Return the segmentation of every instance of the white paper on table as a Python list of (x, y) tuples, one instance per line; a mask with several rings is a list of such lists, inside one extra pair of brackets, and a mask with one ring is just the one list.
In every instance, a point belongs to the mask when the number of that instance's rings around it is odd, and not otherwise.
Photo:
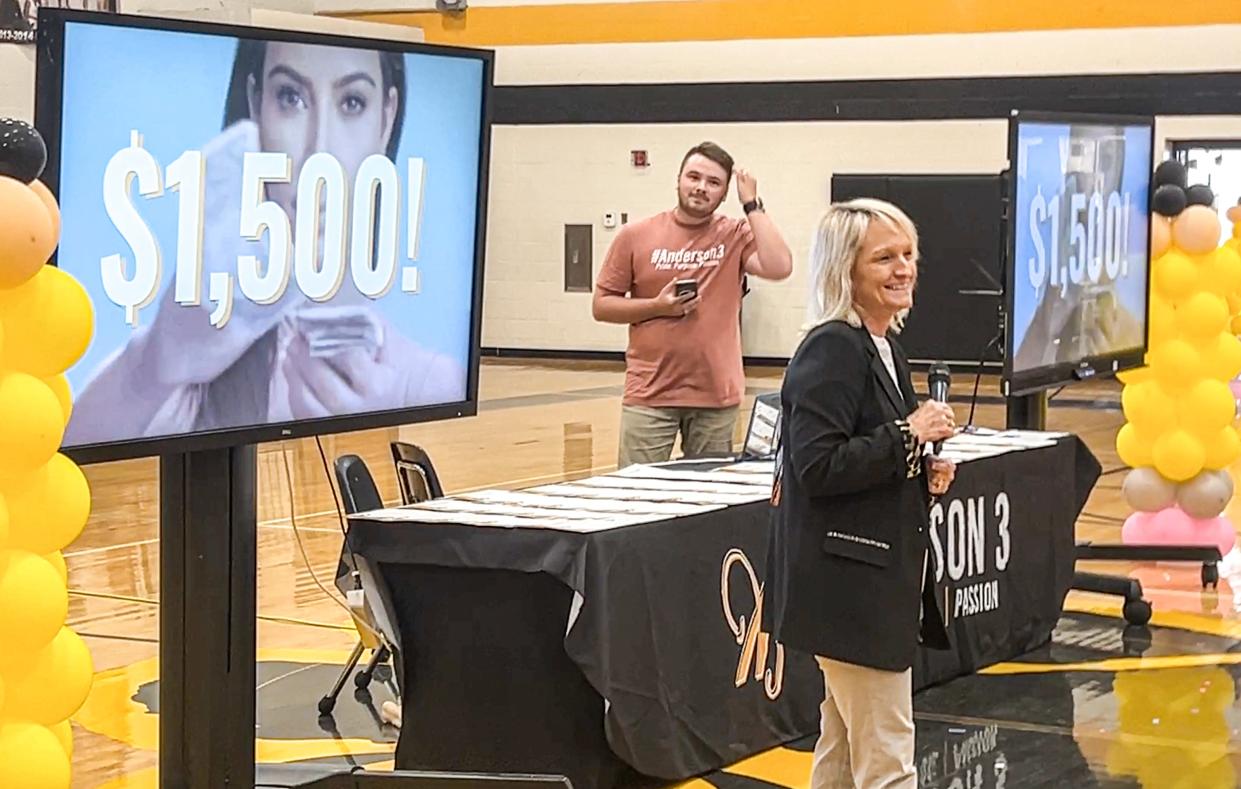
[(999, 434), (979, 439), (970, 439), (984, 444), (1008, 446), (1024, 448), (1037, 448), (1053, 446), (1057, 443), (1054, 439), (1047, 439), (1042, 437), (1026, 436), (1010, 436), (1003, 434)]
[(774, 461), (769, 460), (765, 461), (746, 461), (737, 463), (723, 467), (717, 470), (739, 474), (764, 475), (770, 476), (774, 474)]
[(945, 444), (940, 454), (952, 453), (969, 456), (988, 456), (1002, 454), (1013, 451), (1020, 451), (1016, 448), (1012, 447), (978, 446), (960, 445), (951, 445)]
[(748, 496), (763, 498), (770, 495), (770, 483), (744, 485), (732, 483), (695, 482), (691, 481), (656, 479), (648, 479), (637, 477), (602, 476), (579, 480), (575, 484), (584, 486), (662, 491), (679, 491)]
[(996, 447), (1010, 449), (1023, 449), (1042, 448), (1055, 446), (1056, 442), (1052, 440), (1028, 437), (1011, 437), (1000, 434), (985, 436), (978, 436), (966, 434), (960, 434), (945, 441), (944, 445), (963, 446)]
[(671, 466), (718, 463), (728, 463), (735, 459), (731, 457), (722, 457), (720, 458), (684, 458), (672, 461), (665, 461), (657, 464), (664, 467)]
[(616, 488), (580, 486), (575, 483), (558, 483), (530, 489), (530, 492), (544, 493), (582, 499), (598, 499), (632, 501), (670, 502), (700, 505), (704, 512), (736, 504), (744, 504), (754, 501), (753, 496), (747, 495), (713, 494), (679, 491), (629, 490)]
[(945, 447), (938, 456), (944, 459), (949, 460), (959, 465), (982, 459), (999, 456), (1013, 450), (996, 450), (984, 452), (968, 453), (950, 450), (949, 448)]
[(753, 474), (726, 472), (721, 470), (703, 471), (689, 471), (661, 468), (642, 465), (632, 465), (607, 476), (630, 478), (705, 482), (738, 484), (743, 486), (766, 485), (770, 488), (771, 482), (770, 478), (765, 480)]
[(590, 499), (543, 493), (525, 491), (488, 490), (465, 494), (469, 500), (483, 502), (553, 510), (638, 514), (645, 513), (653, 515), (653, 520), (665, 517), (699, 513), (702, 509), (690, 504), (600, 498)]
[(441, 523), (472, 526), (489, 526), (509, 528), (536, 528), (540, 526), (539, 520), (512, 516), (504, 516), (458, 511), (447, 512), (438, 510), (425, 509), (415, 506), (397, 509), (381, 510), (366, 513), (360, 516), (370, 520), (411, 523)]
[(419, 507), (442, 512), (461, 512), (500, 515), (509, 515), (534, 518), (567, 519), (590, 519), (596, 516), (589, 511), (569, 511), (508, 504), (478, 502), (454, 498), (455, 499), (439, 499), (432, 502), (425, 502)]
[(600, 531), (649, 522), (649, 517), (620, 515), (604, 518), (532, 518), (497, 515), (460, 511), (446, 511), (422, 508), (419, 504), (408, 507), (371, 511), (360, 515), (370, 520), (390, 522), (447, 524), (464, 526), (537, 529), (549, 529), (582, 533)]
[(957, 435), (994, 435), (999, 433), (1000, 431), (990, 428), (974, 426), (966, 427), (967, 432)]
[(1019, 429), (1008, 429), (1000, 433), (1000, 435), (1020, 437), (1028, 437), (1033, 438), (1040, 437), (1054, 440), (1068, 437), (1070, 434), (1066, 432), (1052, 431), (1039, 431)]
[(416, 520), (416, 517), (411, 512), (409, 508), (404, 507), (400, 508), (385, 508), (357, 513), (348, 517), (385, 522), (406, 522)]
[(614, 517), (605, 519), (577, 520), (551, 521), (541, 528), (579, 533), (591, 533), (600, 532), (632, 525), (639, 525), (648, 521), (641, 518)]

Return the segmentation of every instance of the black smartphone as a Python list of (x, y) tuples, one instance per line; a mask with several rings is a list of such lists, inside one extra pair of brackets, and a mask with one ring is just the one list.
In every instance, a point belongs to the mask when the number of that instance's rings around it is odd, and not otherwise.
[(694, 279), (686, 279), (682, 280), (677, 280), (675, 284), (675, 292), (676, 296), (680, 297), (688, 294), (692, 296), (697, 296), (698, 292), (698, 281)]

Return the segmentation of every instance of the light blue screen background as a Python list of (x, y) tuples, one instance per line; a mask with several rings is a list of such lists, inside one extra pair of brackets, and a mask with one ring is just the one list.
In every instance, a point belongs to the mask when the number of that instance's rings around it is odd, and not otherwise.
[[(1060, 156), (1061, 141), (1070, 138), (1071, 127), (1066, 124), (1022, 122), (1018, 130), (1018, 157), (1013, 164), (1016, 174), (1016, 220), (1013, 327), (1013, 350), (1020, 347), (1038, 306), (1045, 298), (1060, 298), (1060, 288), (1051, 288), (1049, 275), (1044, 286), (1036, 291), (1032, 286), (1027, 271), (1027, 261), (1036, 254), (1029, 224), (1031, 203), (1039, 191), (1047, 201), (1059, 193), (1063, 204), (1069, 201)], [(1150, 127), (1128, 127), (1124, 129), (1125, 145), (1121, 184), (1117, 191), (1130, 198), (1129, 251), (1128, 276), (1116, 279), (1112, 289), (1118, 301), (1145, 325), (1149, 262), (1148, 236), (1149, 214), (1149, 186), (1153, 165), (1150, 159), (1152, 141)], [(1050, 229), (1045, 229), (1043, 238), (1046, 255), (1050, 261)], [(1074, 125), (1073, 129), (1081, 134), (1083, 125)]]
[[(140, 130), (146, 147), (164, 169), (186, 150), (197, 150), (220, 133), (237, 40), (230, 37), (75, 23), (66, 24), (59, 197), (64, 227), (57, 263), (80, 280), (92, 297), (96, 312), (95, 336), (84, 358), (67, 373), (74, 392), (79, 392), (101, 361), (128, 342), (134, 330), (124, 320), (124, 311), (106, 298), (100, 274), (100, 258), (118, 252), (131, 262), (134, 255), (105, 213), (102, 183), (111, 155), (129, 144), (131, 130)], [(407, 89), (404, 123), (396, 161), (401, 184), (397, 286), (373, 304), (402, 334), (427, 348), (453, 358), (468, 372), (473, 280), (483, 64), (476, 59), (409, 53), (405, 55)], [(407, 158), (423, 157), (426, 169), (418, 262), (422, 292), (412, 295), (401, 291), (399, 269), (407, 264)], [(163, 196), (148, 201), (135, 195), (132, 201), (159, 240), (163, 259), (162, 289), (171, 285), (175, 273), (178, 194), (166, 188)], [(141, 326), (151, 323), (158, 300), (139, 315)]]

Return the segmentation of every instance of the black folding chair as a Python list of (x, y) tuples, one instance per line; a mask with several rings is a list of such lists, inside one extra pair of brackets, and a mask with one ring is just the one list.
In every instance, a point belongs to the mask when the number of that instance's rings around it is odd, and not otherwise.
[[(384, 631), (386, 627), (375, 614), (372, 606), (380, 606), (382, 598), (376, 589), (367, 589), (367, 574), (345, 544), (342, 548), (335, 584), (346, 598), (350, 592), (360, 589), (366, 590), (367, 603), (365, 612), (352, 612), (359, 639), (341, 673), (328, 693), (319, 700), (318, 708), (320, 715), (330, 715), (345, 684), (368, 648), (372, 651), (371, 658), (363, 669), (354, 676), (355, 686), (360, 690), (368, 689), (377, 667), (389, 660), (392, 655), (392, 641)], [(345, 514), (352, 514), (383, 508), (383, 502), (373, 478), (364, 461), (356, 455), (345, 455), (335, 461), (335, 472)]]
[(406, 505), (443, 497), (443, 490), (429, 455), (420, 447), (412, 443), (396, 441), (391, 443), (391, 450), (396, 470), (402, 501)]

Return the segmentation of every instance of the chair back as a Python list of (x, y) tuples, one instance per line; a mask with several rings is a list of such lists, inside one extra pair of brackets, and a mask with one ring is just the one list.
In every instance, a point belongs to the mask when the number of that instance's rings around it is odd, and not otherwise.
[(781, 429), (782, 408), (780, 391), (759, 394), (755, 399), (745, 439), (743, 443), (740, 459), (769, 459), (773, 457), (779, 445)]
[(337, 482), (341, 492), (342, 502), (346, 514), (354, 514), (383, 508), (383, 501), (375, 482), (366, 464), (359, 456), (350, 454), (339, 457), (335, 463)]
[(403, 504), (413, 504), (444, 496), (443, 490), (429, 455), (420, 447), (412, 443), (396, 441), (390, 444)]

